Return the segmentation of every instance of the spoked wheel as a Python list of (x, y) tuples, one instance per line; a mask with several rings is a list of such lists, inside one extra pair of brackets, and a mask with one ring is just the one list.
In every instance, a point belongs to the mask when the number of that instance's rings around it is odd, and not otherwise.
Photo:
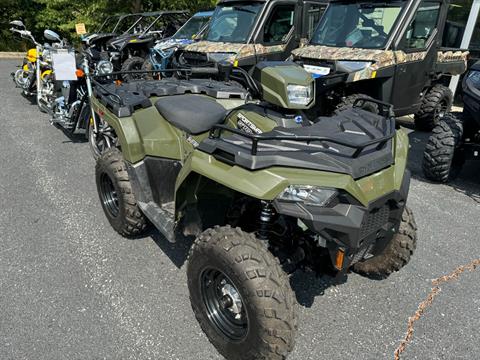
[(237, 341), (243, 339), (246, 335), (248, 331), (248, 320), (245, 311), (245, 306), (239, 292), (233, 283), (224, 273), (219, 270), (213, 269), (206, 269), (201, 276), (201, 287), (202, 299), (206, 307), (207, 315), (215, 326), (217, 330), (233, 341)]
[(91, 151), (93, 155), (94, 159), (97, 159), (104, 153), (109, 149), (116, 146), (116, 137), (113, 130), (106, 122), (102, 121), (98, 121), (97, 127), (97, 131), (95, 131), (94, 122), (93, 118), (90, 117), (88, 129), (88, 138), (90, 146)]
[(278, 261), (267, 249), (264, 243), (252, 234), (227, 226), (207, 230), (197, 238), (189, 253), (187, 271), (188, 284), (192, 308), (201, 327), (211, 342), (226, 359), (244, 360), (249, 359), (262, 359), (283, 360), (293, 348), (297, 326), (296, 319), (296, 302), (287, 276), (280, 266)]

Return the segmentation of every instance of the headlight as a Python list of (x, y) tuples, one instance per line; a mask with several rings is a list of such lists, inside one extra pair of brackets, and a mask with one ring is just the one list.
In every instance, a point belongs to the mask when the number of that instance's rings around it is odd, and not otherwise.
[(287, 89), (288, 99), (291, 104), (296, 105), (302, 105), (306, 106), (306, 105), (310, 104), (313, 99), (313, 90), (312, 86), (296, 85), (287, 85)]
[(96, 68), (98, 76), (99, 75), (104, 75), (112, 73), (114, 69), (113, 65), (110, 61), (104, 60), (100, 61), (99, 61)]
[(279, 200), (291, 202), (301, 202), (307, 205), (323, 207), (328, 205), (338, 194), (337, 190), (324, 188), (313, 186), (301, 186), (291, 185), (284, 190), (277, 199)]
[(228, 60), (236, 55), (234, 54), (236, 53), (208, 53), (208, 60), (211, 61), (220, 62)]
[(475, 87), (480, 87), (480, 71), (478, 71), (472, 70), (468, 75), (468, 80), (472, 82)]

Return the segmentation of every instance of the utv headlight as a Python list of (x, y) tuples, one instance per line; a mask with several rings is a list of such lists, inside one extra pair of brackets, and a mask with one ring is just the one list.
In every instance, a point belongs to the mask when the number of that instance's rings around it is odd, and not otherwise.
[(110, 61), (104, 60), (100, 61), (99, 61), (96, 68), (98, 76), (99, 75), (105, 75), (109, 74), (113, 72), (114, 68), (113, 64)]
[(311, 103), (313, 99), (313, 86), (295, 85), (287, 85), (287, 93), (289, 102), (294, 105), (301, 105), (305, 106)]
[(338, 194), (337, 190), (333, 189), (324, 188), (313, 186), (307, 186), (291, 185), (282, 192), (278, 198), (278, 200), (290, 202), (301, 202), (307, 205), (322, 207), (327, 206)]
[(228, 60), (236, 55), (234, 54), (236, 53), (208, 53), (208, 59), (209, 61), (213, 61), (219, 63)]

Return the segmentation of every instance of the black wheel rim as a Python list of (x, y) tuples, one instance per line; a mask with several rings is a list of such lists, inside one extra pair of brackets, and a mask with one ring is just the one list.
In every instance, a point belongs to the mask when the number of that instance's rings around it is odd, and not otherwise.
[(102, 173), (100, 177), (100, 191), (102, 203), (105, 209), (110, 213), (112, 217), (117, 217), (119, 213), (119, 207), (118, 194), (112, 181), (110, 177), (106, 173)]
[(208, 269), (203, 271), (200, 277), (202, 299), (206, 309), (208, 318), (218, 332), (230, 340), (238, 342), (245, 338), (248, 332), (248, 320), (243, 300), (234, 283), (221, 271), (214, 269)]

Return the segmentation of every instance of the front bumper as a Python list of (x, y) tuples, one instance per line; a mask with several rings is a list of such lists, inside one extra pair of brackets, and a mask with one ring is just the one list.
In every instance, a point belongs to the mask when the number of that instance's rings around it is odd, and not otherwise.
[[(332, 263), (337, 270), (345, 270), (357, 262), (373, 257), (382, 253), (394, 236), (398, 231), (408, 196), (410, 181), (410, 172), (406, 170), (400, 190), (387, 194), (373, 202), (366, 207), (358, 203), (347, 194), (342, 195), (330, 208), (307, 206), (301, 203), (284, 202), (276, 200), (274, 204), (278, 213), (300, 219), (313, 233), (317, 234), (320, 243), (324, 243), (329, 253)], [(337, 261), (339, 250), (345, 254), (339, 269)]]

